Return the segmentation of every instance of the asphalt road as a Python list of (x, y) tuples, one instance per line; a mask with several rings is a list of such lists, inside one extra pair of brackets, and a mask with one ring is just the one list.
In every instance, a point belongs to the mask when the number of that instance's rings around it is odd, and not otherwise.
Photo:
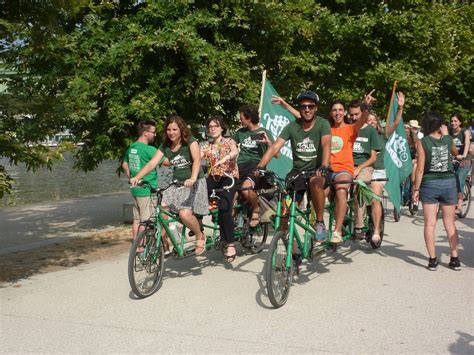
[(432, 272), (426, 269), (427, 259), (422, 233), (422, 219), (403, 215), (399, 223), (386, 223), (387, 235), (381, 248), (374, 251), (365, 243), (348, 243), (334, 253), (330, 252), (310, 263), (303, 264), (302, 272), (295, 278), (287, 304), (278, 310), (272, 309), (266, 295), (263, 273), (266, 250), (257, 255), (239, 256), (232, 265), (225, 264), (217, 251), (209, 251), (202, 256), (179, 260), (167, 260), (165, 278), (161, 289), (149, 298), (137, 300), (131, 292), (127, 277), (127, 254), (112, 259), (85, 264), (62, 271), (39, 275), (11, 284), (2, 284), (0, 290), (1, 353), (30, 352), (135, 353), (139, 352), (236, 353), (433, 353), (474, 354), (474, 216), (472, 212), (466, 218), (457, 222), (460, 231), (462, 271), (454, 271), (447, 268), (449, 249), (441, 222), (437, 230), (437, 251), (442, 260), (438, 271)]

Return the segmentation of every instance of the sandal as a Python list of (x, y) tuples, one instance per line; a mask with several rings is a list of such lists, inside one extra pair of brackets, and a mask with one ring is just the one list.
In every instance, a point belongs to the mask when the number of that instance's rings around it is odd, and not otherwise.
[[(250, 227), (253, 228), (254, 228), (259, 225), (260, 221), (260, 211), (253, 211), (252, 214), (249, 224)], [(253, 216), (257, 215), (257, 217), (256, 218)]]
[(371, 238), (371, 240), (374, 244), (378, 244), (381, 240), (381, 236), (378, 234), (373, 234)]
[(206, 251), (206, 238), (203, 233), (202, 237), (196, 239), (195, 255), (198, 256), (202, 254)]
[[(225, 248), (225, 254), (224, 252), (225, 259), (227, 262), (232, 263), (236, 258), (236, 252), (235, 245), (233, 244), (227, 244)], [(232, 254), (227, 254), (226, 252), (228, 251), (229, 247), (235, 248), (234, 249), (234, 253)]]

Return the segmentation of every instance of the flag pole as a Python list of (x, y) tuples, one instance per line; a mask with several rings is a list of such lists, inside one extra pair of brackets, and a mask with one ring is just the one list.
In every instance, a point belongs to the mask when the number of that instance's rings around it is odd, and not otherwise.
[(264, 92), (266, 77), (266, 70), (264, 70), (262, 74), (262, 79), (261, 94), (259, 106), (258, 112), (260, 117), (262, 111), (263, 103)]
[(392, 109), (394, 97), (395, 97), (395, 93), (397, 85), (397, 80), (395, 80), (393, 86), (390, 102), (387, 115), (386, 122), (386, 127), (388, 126), (390, 118), (390, 114)]

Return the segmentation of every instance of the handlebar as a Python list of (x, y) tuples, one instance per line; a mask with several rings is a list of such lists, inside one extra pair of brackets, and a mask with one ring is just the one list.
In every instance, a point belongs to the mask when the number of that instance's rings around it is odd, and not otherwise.
[(211, 195), (208, 197), (212, 198), (216, 198), (219, 197), (215, 194), (218, 192), (221, 192), (230, 190), (235, 184), (235, 177), (226, 172), (224, 172), (225, 175), (231, 179), (231, 184), (227, 186), (225, 186), (221, 188), (215, 188), (213, 189)]
[(136, 186), (130, 186), (130, 188), (137, 187), (143, 187), (149, 189), (151, 193), (161, 193), (169, 188), (169, 187), (174, 186), (184, 186), (184, 183), (178, 180), (174, 179), (170, 182), (170, 184), (164, 188), (153, 188), (150, 183), (144, 180), (140, 180), (138, 181)]

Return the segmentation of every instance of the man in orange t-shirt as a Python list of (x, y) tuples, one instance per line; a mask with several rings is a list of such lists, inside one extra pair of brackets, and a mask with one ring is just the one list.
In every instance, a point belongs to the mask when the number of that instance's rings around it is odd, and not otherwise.
[[(344, 102), (337, 100), (331, 104), (329, 119), (331, 126), (331, 150), (330, 161), (332, 172), (331, 181), (346, 181), (346, 183), (338, 183), (335, 187), (336, 191), (335, 228), (331, 237), (331, 243), (337, 244), (342, 242), (342, 226), (347, 208), (347, 194), (349, 190), (354, 171), (354, 163), (352, 153), (353, 145), (358, 136), (358, 132), (368, 118), (368, 112), (364, 111), (361, 118), (354, 124), (346, 124), (344, 120), (347, 113)], [(368, 94), (364, 100), (368, 106), (374, 99)]]

